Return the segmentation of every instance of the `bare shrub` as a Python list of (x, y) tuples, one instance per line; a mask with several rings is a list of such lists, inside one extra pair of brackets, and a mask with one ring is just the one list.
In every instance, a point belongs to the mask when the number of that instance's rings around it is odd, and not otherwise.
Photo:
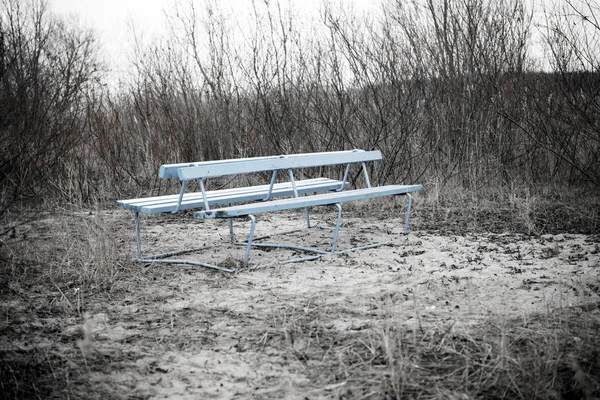
[(18, 1), (14, 0), (3, 0), (0, 5), (0, 124), (0, 182), (2, 189), (0, 215), (17, 200), (31, 198), (47, 193), (57, 176), (63, 173), (63, 161), (74, 147), (85, 141), (85, 127), (87, 112), (87, 95), (94, 85), (94, 80), (98, 73), (95, 39), (91, 31), (82, 28), (73, 21), (62, 20), (48, 13), (48, 2), (41, 0)]

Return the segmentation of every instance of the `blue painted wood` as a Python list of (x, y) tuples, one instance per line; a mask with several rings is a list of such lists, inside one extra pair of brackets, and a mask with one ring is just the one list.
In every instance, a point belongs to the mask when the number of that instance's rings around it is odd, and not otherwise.
[[(293, 209), (336, 204), (339, 208), (337, 230), (341, 214), (341, 207), (339, 203), (385, 196), (406, 195), (409, 199), (405, 227), (407, 233), (411, 202), (410, 193), (422, 189), (422, 185), (394, 185), (371, 188), (364, 162), (380, 160), (382, 156), (380, 151), (369, 151), (355, 150), (337, 152), (296, 154), (291, 155), (223, 160), (196, 163), (168, 164), (161, 166), (159, 173), (160, 178), (171, 178), (178, 177), (183, 180), (181, 193), (170, 195), (117, 201), (118, 206), (134, 211), (136, 220), (137, 261), (142, 260), (140, 244), (139, 223), (139, 212), (151, 214), (196, 208), (205, 208), (193, 215), (197, 218), (228, 218), (248, 216), (253, 222), (245, 257), (246, 266), (255, 223), (253, 214)], [(185, 193), (185, 183), (193, 179), (202, 182), (207, 178), (266, 171), (273, 171), (273, 178), (278, 170), (288, 170), (291, 182), (272, 184), (256, 186), (210, 191), (205, 191), (203, 185), (201, 193)], [(325, 178), (308, 179), (295, 182), (293, 178), (292, 169), (327, 166), (338, 164), (348, 164), (342, 181)], [(350, 166), (354, 163), (361, 162), (368, 188), (349, 191), (337, 191), (350, 186), (345, 182)], [(291, 198), (268, 201), (267, 194), (271, 197), (295, 196)], [(213, 210), (206, 210), (211, 206), (225, 204), (229, 206)], [(181, 262), (181, 260), (145, 260), (149, 262)], [(299, 197), (300, 194), (328, 192), (330, 193)], [(232, 203), (254, 202), (254, 203), (231, 206)], [(215, 267), (208, 264), (197, 263), (193, 265)], [(335, 251), (335, 241), (331, 251)]]
[(328, 153), (316, 153), (300, 155), (296, 155), (292, 157), (280, 158), (256, 159), (244, 161), (228, 163), (219, 163), (182, 168), (178, 169), (178, 175), (181, 180), (186, 180), (252, 173), (285, 169), (290, 169), (314, 167), (352, 163), (359, 163), (370, 161), (380, 160), (382, 156), (380, 151), (348, 151), (350, 152)]
[[(221, 164), (228, 164), (252, 161), (260, 161), (278, 159), (283, 156), (266, 156), (262, 157), (243, 158), (196, 162), (169, 164), (161, 165), (159, 172), (159, 177), (164, 178), (179, 178), (178, 169), (183, 168), (197, 166), (213, 166)], [(302, 158), (308, 156), (318, 155), (326, 160), (328, 157), (343, 154), (362, 152), (364, 150), (352, 150), (348, 151), (340, 151), (316, 153), (303, 153), (286, 155), (287, 158)], [(325, 162), (321, 165), (327, 165)], [(376, 159), (381, 159), (381, 154), (380, 157)]]
[(187, 167), (191, 167), (201, 165), (211, 165), (232, 163), (239, 162), (244, 162), (254, 160), (263, 160), (279, 158), (279, 156), (268, 156), (264, 157), (258, 157), (246, 158), (230, 159), (196, 162), (169, 164), (161, 165), (159, 171), (159, 178), (178, 178), (178, 169)]
[(259, 203), (253, 203), (228, 207), (212, 210), (208, 210), (199, 211), (194, 213), (195, 218), (201, 219), (214, 218), (225, 218), (240, 217), (267, 212), (280, 211), (308, 207), (328, 205), (351, 201), (361, 200), (385, 196), (404, 195), (422, 189), (422, 185), (389, 185), (387, 186), (375, 187), (330, 193), (320, 194), (310, 196), (287, 199), (282, 199)]
[[(257, 201), (265, 198), (270, 185), (259, 185), (259, 186), (225, 189), (213, 191), (207, 191), (207, 199), (210, 206), (249, 201)], [(179, 194), (172, 195), (158, 196), (153, 197), (122, 200), (117, 200), (117, 206), (133, 211), (149, 214), (154, 214), (173, 211), (177, 205)], [(342, 183), (342, 181), (325, 178), (314, 178), (305, 180), (295, 181), (299, 194), (322, 192), (338, 189)], [(181, 204), (180, 210), (200, 208), (204, 206), (202, 192), (186, 193)], [(293, 195), (293, 189), (290, 181), (282, 183), (274, 184), (271, 197), (281, 197)], [(350, 186), (346, 183), (346, 187)]]

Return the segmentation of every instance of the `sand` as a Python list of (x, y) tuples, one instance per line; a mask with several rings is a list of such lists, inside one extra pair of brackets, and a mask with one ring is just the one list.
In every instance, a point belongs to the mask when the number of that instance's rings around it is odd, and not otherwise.
[[(73, 324), (62, 327), (65, 336), (80, 338), (66, 343), (79, 348), (93, 358), (115, 358), (115, 369), (93, 371), (88, 375), (93, 385), (105, 385), (127, 395), (156, 399), (241, 398), (337, 398), (349, 382), (336, 378), (332, 384), (331, 374), (341, 373), (327, 369), (328, 348), (335, 349), (335, 337), (360, 334), (361, 341), (391, 327), (408, 331), (441, 331), (467, 332), (483, 321), (527, 320), (531, 315), (549, 313), (556, 309), (592, 304), (586, 312), (594, 312), (600, 297), (600, 249), (595, 237), (573, 234), (532, 236), (516, 234), (469, 233), (450, 235), (416, 229), (403, 236), (403, 215), (371, 216), (350, 212), (343, 218), (338, 249), (378, 242), (390, 242), (381, 247), (300, 263), (279, 265), (275, 262), (307, 255), (287, 250), (252, 249), (249, 270), (239, 268), (245, 247), (229, 243), (226, 222), (152, 217), (143, 220), (144, 251), (172, 251), (185, 247), (210, 247), (188, 258), (236, 269), (233, 275), (190, 265), (134, 264), (138, 278), (124, 281), (112, 288), (117, 295), (102, 304), (89, 304), (83, 319), (73, 319)], [(311, 230), (304, 229), (303, 213), (283, 213), (258, 216), (256, 236), (294, 229), (300, 231), (268, 239), (305, 246), (317, 246), (326, 251), (331, 245), (332, 232), (322, 227), (333, 225), (334, 212), (313, 212)], [(123, 252), (134, 255), (133, 226), (121, 225), (119, 234), (132, 240), (123, 242)], [(243, 220), (235, 220), (236, 240), (245, 240), (250, 224)], [(130, 213), (110, 211), (111, 218), (131, 220)]]

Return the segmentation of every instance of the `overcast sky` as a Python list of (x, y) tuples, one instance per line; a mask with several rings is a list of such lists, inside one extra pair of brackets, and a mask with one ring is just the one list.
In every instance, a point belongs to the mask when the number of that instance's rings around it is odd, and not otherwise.
[[(178, 0), (50, 0), (50, 7), (53, 12), (63, 15), (74, 14), (86, 26), (94, 28), (105, 48), (105, 52), (112, 58), (118, 57), (127, 51), (127, 47), (131, 40), (131, 25), (133, 21), (137, 33), (151, 36), (164, 33), (166, 29), (165, 11), (172, 11)], [(245, 17), (250, 15), (252, 0), (219, 0), (218, 4), (225, 12), (235, 14), (235, 18), (243, 21)], [(317, 17), (320, 0), (289, 0), (293, 8), (303, 15)], [(352, 2), (357, 9), (368, 9), (376, 2), (372, 0), (342, 0), (348, 3)], [(203, 0), (193, 0), (198, 4), (198, 8), (202, 10)], [(186, 5), (186, 0), (180, 2)], [(263, 0), (258, 0), (259, 5)], [(288, 0), (283, 0), (284, 5)]]
[[(64, 15), (74, 14), (81, 21), (83, 25), (94, 29), (97, 33), (103, 48), (102, 52), (108, 59), (110, 68), (117, 71), (124, 65), (125, 55), (128, 54), (132, 38), (131, 25), (133, 23), (137, 34), (147, 38), (162, 34), (166, 31), (165, 11), (173, 10), (177, 0), (50, 0), (50, 6), (53, 12)], [(223, 10), (242, 22), (251, 14), (251, 0), (219, 0), (218, 4)], [(322, 0), (283, 0), (282, 3), (290, 2), (295, 11), (307, 18), (316, 18)], [(352, 3), (356, 11), (368, 10), (380, 1), (373, 0), (332, 0), (341, 1), (344, 5)], [(194, 0), (202, 10), (203, 0)], [(529, 0), (537, 6), (544, 0)], [(264, 0), (256, 0), (260, 4)]]

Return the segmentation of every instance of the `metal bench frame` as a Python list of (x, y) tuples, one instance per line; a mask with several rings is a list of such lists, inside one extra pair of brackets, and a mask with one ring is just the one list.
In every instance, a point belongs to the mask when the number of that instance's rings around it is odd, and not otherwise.
[[(232, 270), (211, 264), (204, 263), (191, 260), (177, 259), (166, 259), (170, 257), (196, 252), (207, 248), (195, 248), (151, 255), (149, 256), (142, 256), (141, 244), (140, 221), (140, 212), (145, 211), (149, 213), (155, 214), (153, 207), (142, 207), (138, 210), (134, 210), (136, 238), (136, 261), (140, 262), (149, 263), (186, 264), (201, 266), (220, 270), (226, 272), (233, 272)], [(234, 195), (227, 194), (221, 197), (213, 195), (221, 191), (204, 191), (200, 200), (204, 204), (204, 199), (208, 199), (207, 202), (209, 206), (227, 204), (231, 206), (232, 203), (257, 200), (264, 200), (265, 196), (269, 193), (267, 190), (259, 191), (253, 191), (248, 194)], [(329, 190), (335, 190), (339, 188), (341, 182), (337, 181), (326, 182), (317, 186), (303, 184), (311, 180), (301, 181), (299, 193), (303, 195), (307, 193)], [(276, 192), (277, 196), (284, 196), (291, 195), (291, 190), (282, 185), (282, 190)], [(232, 219), (229, 219), (229, 231), (230, 241), (234, 242), (234, 235)], [(179, 206), (181, 205), (181, 201), (179, 201), (175, 211), (168, 212), (174, 214), (182, 210)], [(308, 210), (306, 212), (306, 221), (307, 227), (310, 227), (310, 222)]]
[[(349, 186), (347, 180), (352, 163), (360, 163), (367, 187), (371, 186), (365, 162), (381, 159), (381, 152), (375, 151), (352, 150), (347, 151), (288, 155), (177, 164), (167, 164), (160, 167), (159, 177), (164, 178), (180, 177), (181, 185), (179, 195), (173, 195), (117, 201), (117, 205), (134, 212), (136, 236), (136, 261), (147, 263), (191, 264), (216, 269), (227, 272), (232, 272), (232, 270), (215, 265), (188, 260), (166, 258), (201, 250), (206, 248), (182, 250), (143, 257), (141, 249), (140, 226), (140, 213), (152, 214), (169, 212), (173, 214), (186, 209), (202, 208), (206, 211), (211, 211), (211, 206), (227, 204), (230, 208), (233, 203), (260, 201), (267, 203), (273, 198), (293, 195), (295, 199), (302, 195), (330, 191), (340, 192)], [(273, 171), (269, 185), (212, 191), (205, 190), (205, 180), (209, 178), (266, 171)], [(320, 167), (347, 163), (343, 177), (341, 181), (325, 178), (320, 178), (296, 181), (292, 170), (299, 168)], [(197, 180), (201, 192), (185, 194), (189, 180)], [(276, 184), (278, 171), (288, 172), (289, 182)], [(232, 218), (229, 218), (230, 239), (233, 243), (233, 231)], [(306, 226), (310, 228), (308, 205), (305, 209)], [(248, 257), (244, 257), (246, 267)]]
[[(284, 199), (263, 203), (255, 203), (228, 207), (220, 209), (199, 211), (194, 213), (195, 218), (202, 219), (247, 217), (252, 221), (248, 240), (245, 244), (246, 248), (243, 264), (244, 268), (248, 267), (249, 254), (252, 246), (259, 247), (277, 247), (315, 253), (315, 256), (292, 259), (280, 262), (280, 264), (313, 260), (329, 254), (337, 254), (378, 247), (389, 244), (389, 242), (383, 242), (356, 247), (336, 252), (337, 243), (342, 213), (341, 202), (362, 200), (385, 196), (404, 195), (408, 197), (407, 211), (405, 216), (404, 233), (407, 234), (412, 203), (412, 198), (410, 193), (422, 189), (422, 185), (391, 185), (379, 187), (351, 190), (340, 193), (329, 193), (291, 199)], [(278, 211), (329, 205), (335, 205), (338, 211), (331, 250), (325, 251), (315, 248), (304, 247), (288, 244), (258, 244), (253, 242), (256, 221), (255, 214)]]

